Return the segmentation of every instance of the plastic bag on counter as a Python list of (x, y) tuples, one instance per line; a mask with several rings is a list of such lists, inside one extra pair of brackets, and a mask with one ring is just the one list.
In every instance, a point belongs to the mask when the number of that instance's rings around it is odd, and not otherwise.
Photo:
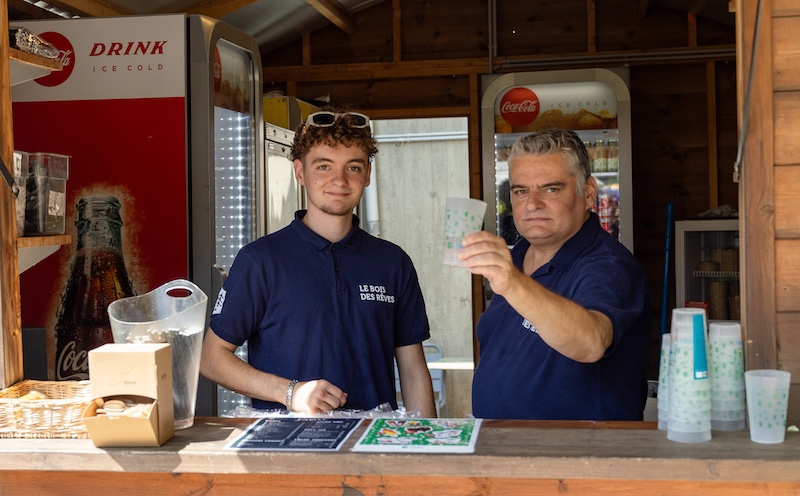
[(249, 406), (239, 405), (233, 410), (223, 415), (223, 417), (236, 418), (286, 417), (315, 418), (420, 418), (420, 413), (418, 409), (408, 411), (402, 407), (396, 410), (392, 410), (390, 403), (384, 403), (370, 410), (344, 409), (337, 409), (327, 413), (316, 414), (297, 412), (288, 412), (282, 409), (264, 410), (255, 409)]
[(15, 48), (19, 50), (53, 59), (57, 58), (59, 53), (58, 49), (53, 45), (43, 39), (26, 28), (22, 27), (9, 27), (9, 44), (11, 48)]

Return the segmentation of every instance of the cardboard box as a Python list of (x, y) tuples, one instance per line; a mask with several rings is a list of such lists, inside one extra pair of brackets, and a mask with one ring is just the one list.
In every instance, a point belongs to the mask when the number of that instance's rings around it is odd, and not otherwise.
[(106, 398), (120, 396), (136, 396), (154, 400), (155, 404), (149, 418), (127, 418), (96, 415), (97, 405), (90, 405), (84, 414), (84, 421), (90, 436), (96, 446), (159, 446), (174, 435), (174, 424), (171, 349), (169, 344), (107, 344), (88, 352), (89, 370), (94, 398)]
[(282, 97), (268, 97), (263, 99), (263, 115), (264, 121), (292, 131), (296, 131), (299, 125), (305, 121), (309, 114), (323, 110), (319, 107), (290, 96)]
[(160, 446), (165, 440), (159, 439), (160, 430), (159, 425), (159, 406), (157, 401), (148, 397), (125, 395), (121, 396), (108, 396), (102, 399), (106, 401), (113, 399), (130, 399), (137, 403), (149, 403), (153, 404), (150, 414), (147, 418), (121, 416), (97, 415), (98, 404), (91, 403), (84, 413), (84, 422), (95, 446), (100, 447), (129, 446)]

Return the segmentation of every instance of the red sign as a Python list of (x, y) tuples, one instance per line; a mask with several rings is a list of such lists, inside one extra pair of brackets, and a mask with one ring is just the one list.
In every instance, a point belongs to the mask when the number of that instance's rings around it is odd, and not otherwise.
[(67, 80), (74, 70), (75, 62), (75, 54), (73, 46), (67, 38), (61, 34), (56, 32), (45, 32), (40, 35), (41, 38), (55, 46), (59, 51), (58, 59), (62, 64), (63, 67), (61, 71), (53, 71), (49, 74), (34, 80), (39, 84), (46, 87), (52, 87), (57, 86)]
[(500, 111), (501, 115), (506, 122), (512, 126), (519, 127), (527, 125), (534, 121), (538, 115), (540, 108), (539, 100), (536, 94), (528, 88), (520, 87), (510, 89), (502, 98), (500, 104)]

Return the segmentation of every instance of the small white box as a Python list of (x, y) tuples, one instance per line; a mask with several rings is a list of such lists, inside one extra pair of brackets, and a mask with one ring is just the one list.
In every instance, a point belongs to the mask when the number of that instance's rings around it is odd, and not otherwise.
[(97, 404), (90, 405), (83, 416), (89, 434), (96, 446), (159, 446), (174, 435), (171, 347), (168, 343), (148, 344), (107, 344), (90, 351), (88, 355), (90, 379), (92, 383), (92, 393), (95, 398), (104, 398), (124, 396), (142, 397), (143, 402), (155, 402), (149, 418), (137, 418), (115, 417), (96, 414)]

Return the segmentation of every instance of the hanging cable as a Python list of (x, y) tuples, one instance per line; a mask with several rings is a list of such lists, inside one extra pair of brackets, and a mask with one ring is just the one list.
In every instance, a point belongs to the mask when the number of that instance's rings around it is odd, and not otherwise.
[(762, 0), (758, 0), (754, 31), (751, 58), (745, 98), (743, 108), (743, 116), (739, 139), (736, 159), (734, 165), (734, 177), (737, 182), (740, 180), (746, 131), (748, 124), (755, 65), (759, 34)]

